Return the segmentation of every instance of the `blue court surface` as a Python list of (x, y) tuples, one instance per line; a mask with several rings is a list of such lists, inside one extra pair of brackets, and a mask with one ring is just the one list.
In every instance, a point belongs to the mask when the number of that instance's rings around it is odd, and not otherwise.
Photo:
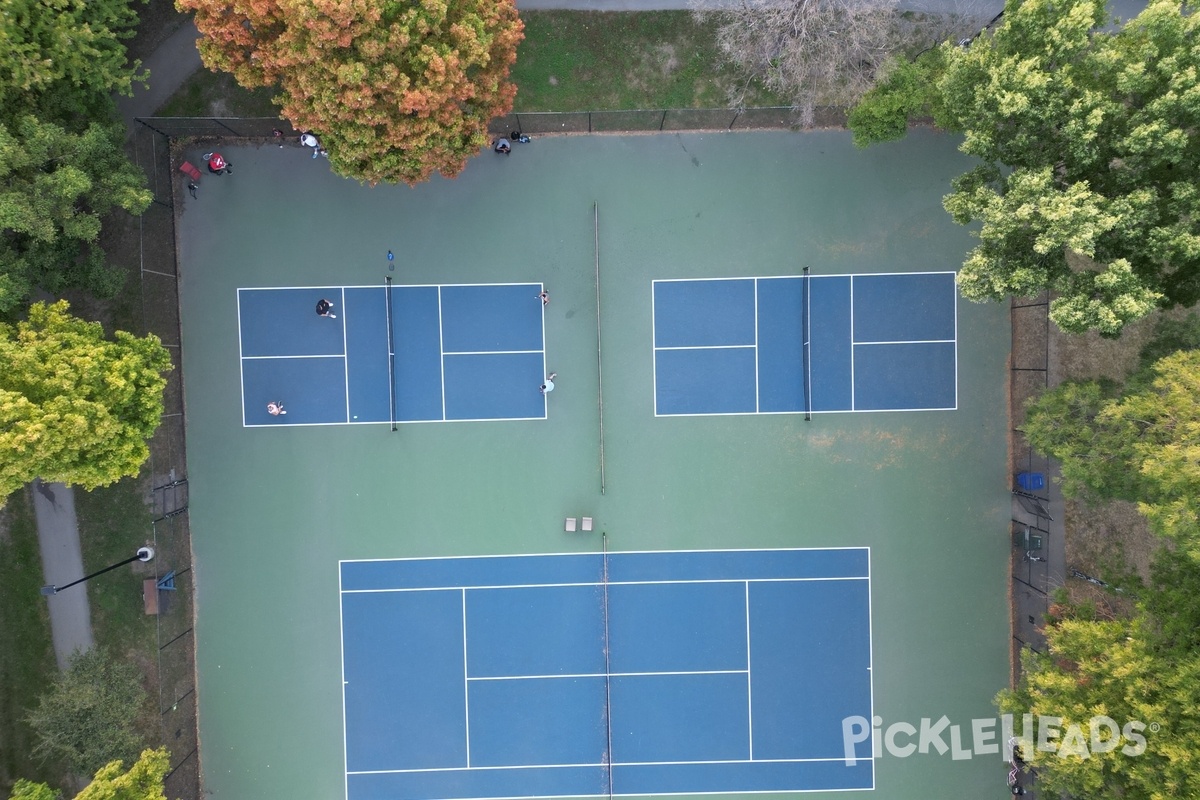
[(655, 281), (653, 306), (655, 411), (658, 416), (683, 415), (928, 410), (954, 410), (957, 406), (957, 329), (956, 292), (953, 272), (778, 277)]
[[(545, 419), (547, 402), (539, 390), (545, 376), (544, 332), (540, 284), (516, 284), (259, 288), (238, 289), (238, 303), (244, 426), (295, 425), (530, 419)], [(315, 306), (321, 298), (333, 302), (332, 317), (318, 316)], [(272, 416), (265, 411), (267, 402), (283, 402), (287, 415)]]
[(858, 743), (853, 764), (845, 756), (841, 720), (852, 715), (873, 718), (868, 548), (603, 553), (350, 561), (340, 563), (347, 800), (545, 797), (812, 791), (874, 788), (872, 741)]

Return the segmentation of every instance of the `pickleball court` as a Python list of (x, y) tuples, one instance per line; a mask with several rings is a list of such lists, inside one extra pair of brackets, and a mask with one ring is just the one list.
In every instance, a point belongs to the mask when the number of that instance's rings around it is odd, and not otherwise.
[[(547, 406), (539, 390), (545, 372), (541, 285), (532, 284), (247, 288), (238, 290), (244, 425), (311, 425), (545, 418)], [(287, 416), (272, 417), (265, 411), (265, 403), (286, 398)], [(317, 316), (315, 305), (322, 298), (333, 303), (333, 316)]]

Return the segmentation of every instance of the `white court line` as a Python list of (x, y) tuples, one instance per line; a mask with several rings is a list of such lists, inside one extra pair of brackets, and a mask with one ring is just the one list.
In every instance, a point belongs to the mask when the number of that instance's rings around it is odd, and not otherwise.
[(349, 378), (347, 331), (347, 308), (345, 300), (345, 288), (339, 289), (340, 295), (343, 336), (344, 386), (345, 388), (345, 417), (347, 423), (351, 422), (351, 408)]
[[(667, 550), (623, 550), (609, 553), (616, 556), (633, 555), (684, 554), (713, 553), (727, 554), (738, 553), (788, 553), (842, 551), (865, 551), (869, 554), (870, 548), (865, 546), (824, 546), (820, 547), (738, 548), (714, 548)], [(367, 563), (405, 561), (432, 561), (474, 559), (484, 558), (491, 559), (526, 558), (555, 558), (563, 556), (581, 557), (605, 555), (602, 551), (582, 552), (564, 552), (551, 553), (497, 554), (482, 556), (474, 555), (424, 556), (390, 558), (350, 559), (341, 559), (338, 563)], [(742, 582), (740, 579), (732, 582)]]
[(665, 346), (656, 348), (657, 351), (696, 350), (736, 349), (748, 349), (757, 348), (757, 342), (752, 344), (730, 345), (706, 345), (684, 346)]
[[(547, 353), (548, 345), (546, 335), (546, 324), (545, 320), (547, 303), (541, 303), (542, 348), (541, 352), (543, 364), (541, 371), (543, 376), (548, 376), (549, 372), (547, 358)], [(543, 419), (548, 418), (548, 397), (542, 392), (543, 400)], [(545, 291), (544, 283), (539, 283), (539, 303), (540, 301), (540, 294)]]
[[(658, 797), (728, 795), (735, 794), (757, 795), (770, 794), (779, 795), (783, 793), (778, 790), (768, 790), (706, 791), (644, 793), (629, 794), (618, 792), (613, 793), (610, 797)], [(570, 798), (601, 798), (610, 796), (606, 791), (598, 794), (560, 794), (546, 796), (538, 795), (509, 795), (437, 798), (439, 800), (566, 800)], [(785, 793), (841, 792), (873, 790), (874, 786), (868, 787), (806, 789), (790, 789)], [(489, 769), (505, 769), (508, 767), (490, 767)], [(577, 766), (603, 766), (602, 764)], [(553, 768), (552, 764), (541, 768)], [(474, 768), (480, 770), (486, 768)]]
[(758, 301), (758, 280), (755, 279), (753, 285), (753, 293), (754, 311), (753, 315), (754, 325), (754, 339), (755, 359), (754, 363), (755, 375), (755, 413), (759, 413), (760, 407), (759, 364), (758, 334), (759, 328)]
[(747, 650), (746, 657), (747, 691), (747, 713), (749, 753), (750, 760), (754, 760), (753, 739), (753, 716), (752, 709), (753, 703), (752, 686), (751, 663), (750, 622), (750, 583), (748, 580), (745, 584), (746, 637), (746, 644)]
[(282, 359), (299, 359), (322, 358), (346, 358), (345, 354), (335, 354), (308, 354), (286, 355), (275, 355), (247, 356), (243, 357), (243, 361)]
[(813, 412), (812, 403), (813, 390), (812, 375), (811, 336), (811, 274), (807, 274), (802, 277), (801, 293), (802, 313), (805, 326), (802, 332), (802, 368), (805, 369), (804, 385), (807, 389), (806, 396), (802, 398), (804, 402), (804, 413), (810, 417)]
[[(389, 279), (385, 284), (385, 333), (387, 340), (388, 361), (386, 365), (389, 382), (388, 388), (389, 410), (389, 415), (394, 417), (396, 408), (394, 367), (395, 363), (393, 323), (391, 315), (394, 297), (392, 284)], [(388, 423), (395, 424), (395, 419), (390, 419)]]
[(657, 386), (657, 359), (658, 347), (656, 341), (656, 319), (655, 314), (657, 297), (656, 294), (656, 282), (652, 280), (651, 327), (652, 357), (652, 385), (653, 407), (654, 416), (658, 417)]
[(245, 358), (243, 352), (243, 343), (241, 313), (240, 304), (241, 292), (240, 288), (237, 293), (237, 318), (238, 340), (239, 358), (240, 400), (242, 407), (242, 411), (243, 427), (248, 427), (247, 416), (247, 410), (245, 392), (245, 378), (244, 374), (245, 362)]
[(857, 341), (851, 342), (852, 346), (869, 345), (892, 345), (915, 344), (954, 343), (955, 339), (936, 339), (934, 340), (891, 340), (869, 341)]
[[(510, 765), (500, 765), (477, 767), (447, 767), (353, 771), (347, 774), (359, 775), (458, 772), (484, 772), (494, 770), (562, 769), (573, 768), (601, 768), (609, 765), (603, 762), (590, 763)], [(612, 762), (612, 767), (639, 766), (678, 766), (732, 764), (763, 764), (840, 763), (845, 761), (845, 757), (829, 757), (823, 758), (769, 759), (731, 759), (684, 761), (630, 761)], [(761, 793), (766, 792), (745, 792), (744, 791), (668, 793), (665, 794), (728, 794)], [(875, 760), (866, 756), (855, 759), (860, 761)], [(489, 797), (482, 797), (477, 800), (496, 800)], [(771, 793), (784, 793), (772, 789)], [(581, 796), (600, 796), (598, 795), (577, 795)], [(789, 792), (806, 790), (787, 790)], [(637, 795), (641, 796), (659, 796), (657, 795)], [(606, 796), (607, 792), (601, 793)]]
[(849, 288), (850, 292), (849, 304), (850, 326), (850, 360), (851, 404), (850, 412), (856, 410), (856, 397), (854, 347), (855, 336), (854, 305), (854, 277), (851, 275)]
[[(869, 700), (871, 719), (875, 720), (873, 653), (873, 604), (871, 590), (871, 568), (870, 549), (868, 545), (867, 550), (868, 561), (867, 565), (868, 573), (867, 589), (868, 607), (868, 670)], [(871, 766), (872, 788), (874, 788), (876, 781), (874, 762), (873, 757), (876, 743), (872, 740), (872, 753)]]
[[(400, 587), (343, 590), (348, 594), (392, 593), (448, 591), (477, 591), (505, 589), (528, 589), (586, 587), (599, 587), (607, 585), (601, 582), (579, 582), (574, 583), (502, 584), (489, 585)], [(607, 586), (685, 585), (708, 584), (768, 583), (819, 582), (860, 580), (869, 580), (868, 576), (839, 576), (835, 577), (724, 579), (636, 581), (608, 581)]]
[(952, 296), (952, 303), (954, 311), (954, 365), (955, 369), (954, 382), (955, 400), (954, 405), (957, 410), (958, 392), (958, 382), (959, 378), (958, 371), (958, 304), (957, 281), (953, 281)]
[(443, 356), (481, 355), (525, 354), (544, 354), (544, 350), (491, 350), (489, 351), (443, 351)]
[(469, 708), (469, 687), (470, 679), (468, 675), (467, 638), (467, 618), (466, 589), (461, 590), (462, 604), (463, 661), (464, 667), (464, 724), (467, 768), (470, 768), (470, 742), (469, 721), (470, 717)]
[[(882, 413), (952, 411), (957, 410), (957, 406), (939, 406), (937, 407), (890, 408), (876, 409), (838, 409), (812, 410), (813, 414), (829, 415), (834, 414), (878, 414)], [(776, 411), (754, 412), (750, 411), (730, 412), (691, 412), (655, 413), (655, 417), (664, 418), (743, 416), (801, 415), (805, 412), (801, 409), (796, 411)]]
[(348, 730), (346, 708), (346, 687), (349, 683), (346, 679), (345, 637), (344, 626), (344, 601), (342, 589), (342, 571), (339, 567), (338, 573), (339, 595), (339, 644), (341, 660), (342, 694), (343, 748), (343, 767), (346, 771), (345, 780), (345, 789), (349, 797), (348, 746)]
[(442, 421), (446, 421), (446, 395), (445, 372), (444, 329), (444, 325), (442, 303), (442, 288), (439, 284), (437, 292), (438, 298), (438, 319), (440, 363), (441, 377)]
[[(492, 423), (534, 421), (546, 419), (546, 415), (534, 417), (471, 418), (457, 419), (397, 420), (397, 424), (460, 423), (478, 423), (483, 422)], [(259, 423), (243, 425), (245, 427), (319, 427), (373, 425), (390, 425), (390, 420), (367, 420), (369, 421), (334, 422), (276, 423)]]
[[(402, 284), (399, 288), (421, 288), (492, 287), (522, 286), (537, 287), (539, 283), (532, 281), (518, 282), (477, 283), (447, 284), (443, 283), (433, 284)], [(299, 286), (301, 285), (278, 286), (239, 287), (237, 291), (288, 291), (326, 289), (333, 288), (331, 284)], [(342, 289), (369, 289), (378, 290), (382, 288), (377, 284), (362, 284), (360, 285), (342, 285)], [(916, 273), (902, 273), (906, 274), (918, 274)]]
[[(798, 279), (803, 275), (785, 274), (787, 275), (765, 275), (729, 277), (663, 278), (651, 279), (656, 283), (695, 282), (734, 281), (755, 280), (775, 280)], [(832, 273), (809, 276), (814, 279), (895, 276), (937, 275), (955, 275), (955, 271), (945, 270), (927, 270), (929, 271), (906, 272), (850, 273)]]
[(689, 675), (747, 674), (748, 670), (740, 669), (738, 670), (696, 670), (654, 671), (598, 673), (560, 674), (534, 675), (494, 676), (480, 676), (468, 677), (467, 681), (510, 681), (564, 679), (622, 677), (691, 676)]

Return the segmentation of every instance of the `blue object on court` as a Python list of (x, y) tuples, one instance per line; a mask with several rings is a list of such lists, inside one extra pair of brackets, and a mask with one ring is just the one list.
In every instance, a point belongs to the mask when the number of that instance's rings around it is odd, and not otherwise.
[(1043, 489), (1045, 485), (1044, 474), (1035, 472), (1022, 472), (1017, 475), (1017, 482), (1020, 489), (1031, 492)]
[[(956, 291), (953, 272), (681, 280), (654, 281), (655, 414), (660, 416), (683, 415), (919, 410), (951, 410), (957, 407), (957, 350)], [(805, 280), (809, 288), (806, 308)]]
[[(535, 419), (546, 419), (547, 405), (539, 389), (545, 375), (542, 304), (536, 299), (542, 284), (512, 284), (397, 286), (238, 289), (238, 299), (243, 395), (243, 425), (314, 425), (398, 422)], [(337, 317), (322, 317), (313, 312), (320, 299), (332, 301)], [(284, 402), (288, 415), (272, 416), (266, 412), (266, 402)]]
[(871, 737), (845, 750), (842, 721), (850, 716), (872, 719), (869, 552), (866, 548), (580, 554), (341, 562), (343, 685), (348, 800), (393, 797), (428, 800), (619, 795), (871, 789), (874, 785)]

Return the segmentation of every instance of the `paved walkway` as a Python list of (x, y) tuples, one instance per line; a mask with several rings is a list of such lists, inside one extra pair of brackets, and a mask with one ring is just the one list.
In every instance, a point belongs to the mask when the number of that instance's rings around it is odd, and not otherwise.
[(142, 64), (151, 73), (148, 87), (137, 87), (131, 97), (117, 97), (118, 110), (127, 127), (132, 132), (136, 117), (150, 117), (203, 65), (195, 45), (200, 35), (191, 19), (164, 41)]
[[(34, 483), (34, 505), (45, 584), (61, 586), (82, 578), (84, 574), (73, 491), (61, 483), (44, 483), (37, 479)], [(76, 650), (89, 650), (94, 644), (87, 593), (87, 584), (83, 583), (47, 597), (54, 649), (59, 669), (65, 668), (70, 657)]]

